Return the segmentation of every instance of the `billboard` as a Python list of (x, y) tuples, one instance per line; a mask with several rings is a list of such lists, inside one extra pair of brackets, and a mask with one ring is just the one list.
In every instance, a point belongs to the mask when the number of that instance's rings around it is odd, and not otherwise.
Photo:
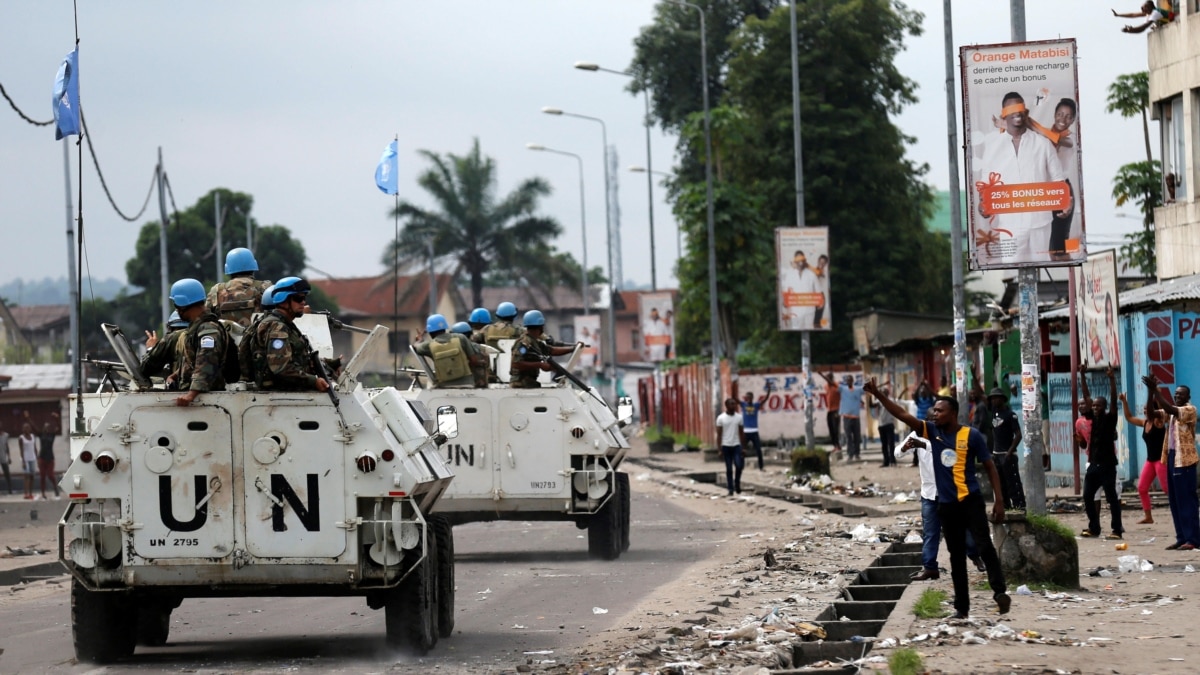
[(969, 260), (972, 269), (1058, 266), (1080, 264), (1086, 257), (1083, 190), (1081, 176), (1082, 141), (1080, 133), (1075, 39), (960, 47), (964, 105), (965, 161), (969, 200)]
[(586, 375), (590, 376), (596, 372), (602, 362), (600, 349), (603, 340), (600, 328), (600, 317), (597, 313), (587, 315), (575, 316), (573, 323), (576, 340), (586, 345), (581, 351), (576, 367)]
[(674, 345), (673, 298), (670, 292), (657, 293), (641, 293), (639, 301), (639, 324), (642, 343), (641, 348), (642, 357), (646, 362), (657, 363), (674, 358)]
[(775, 229), (776, 241), (778, 326), (780, 331), (807, 331), (814, 330), (827, 331), (831, 329), (829, 239), (827, 227), (785, 227)]
[(1120, 354), (1118, 338), (1118, 304), (1116, 258), (1116, 250), (1108, 250), (1088, 256), (1077, 277), (1077, 329), (1081, 359), (1091, 367), (1102, 368), (1110, 366), (1116, 369), (1120, 368)]

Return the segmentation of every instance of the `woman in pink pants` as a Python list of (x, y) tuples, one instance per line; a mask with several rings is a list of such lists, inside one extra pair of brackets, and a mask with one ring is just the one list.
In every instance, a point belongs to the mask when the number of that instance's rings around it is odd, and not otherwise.
[(1156, 476), (1162, 491), (1167, 492), (1167, 467), (1161, 460), (1166, 429), (1161, 419), (1154, 412), (1159, 408), (1153, 395), (1144, 407), (1145, 418), (1133, 417), (1125, 393), (1120, 393), (1119, 398), (1122, 404), (1126, 421), (1142, 427), (1142, 438), (1146, 445), (1146, 461), (1139, 476), (1138, 491), (1145, 517), (1138, 524), (1152, 524), (1151, 505), (1149, 494), (1149, 489)]

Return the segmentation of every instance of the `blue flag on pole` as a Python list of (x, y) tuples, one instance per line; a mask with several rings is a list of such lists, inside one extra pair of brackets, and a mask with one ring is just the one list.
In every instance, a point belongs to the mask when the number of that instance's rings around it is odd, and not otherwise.
[(394, 140), (386, 146), (375, 172), (376, 184), (383, 193), (393, 195), (398, 194), (398, 175), (397, 142)]
[(55, 122), (55, 133), (56, 141), (71, 135), (81, 135), (81, 122), (79, 102), (79, 87), (78, 48), (69, 53), (61, 64), (56, 76), (53, 93), (53, 110)]

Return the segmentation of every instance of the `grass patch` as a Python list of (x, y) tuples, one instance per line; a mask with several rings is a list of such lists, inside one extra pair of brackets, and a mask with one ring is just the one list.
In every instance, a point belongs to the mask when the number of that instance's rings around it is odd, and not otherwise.
[(661, 431), (654, 425), (649, 425), (645, 427), (644, 438), (648, 443), (652, 443), (660, 441), (673, 442), (674, 438), (674, 434), (670, 426), (663, 425)]
[(918, 618), (927, 619), (943, 618), (951, 613), (941, 604), (948, 599), (948, 594), (943, 590), (930, 588), (924, 590), (913, 606), (912, 611)]
[(973, 588), (976, 590), (991, 590), (990, 582), (986, 579), (983, 579), (975, 584)]
[(924, 668), (922, 659), (920, 655), (915, 649), (906, 647), (895, 650), (888, 658), (888, 664), (889, 672), (893, 675), (918, 675), (924, 672)]
[(1032, 514), (1027, 513), (1025, 517), (1027, 522), (1035, 528), (1051, 531), (1068, 540), (1073, 540), (1076, 534), (1068, 527), (1052, 516)]

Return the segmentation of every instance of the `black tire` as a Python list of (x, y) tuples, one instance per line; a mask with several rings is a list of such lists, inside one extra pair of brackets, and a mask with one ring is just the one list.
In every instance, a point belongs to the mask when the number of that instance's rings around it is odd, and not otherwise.
[(436, 582), (431, 563), (432, 556), (426, 556), (397, 587), (389, 591), (385, 610), (386, 632), (388, 645), (394, 648), (407, 648), (420, 657), (426, 654), (438, 643), (435, 589)]
[(76, 658), (81, 661), (104, 664), (132, 655), (136, 645), (134, 607), (127, 593), (116, 591), (89, 591), (76, 579), (72, 579), (71, 608), (73, 641)]
[(630, 480), (629, 475), (624, 472), (616, 473), (618, 489), (618, 494), (621, 500), (621, 516), (619, 524), (621, 533), (620, 538), (621, 543), (620, 548), (621, 552), (629, 551), (630, 545), (631, 499)]
[(172, 606), (154, 601), (143, 601), (137, 605), (136, 634), (136, 641), (138, 645), (157, 647), (166, 645), (169, 635)]
[(619, 557), (621, 550), (620, 519), (620, 503), (619, 484), (614, 483), (614, 490), (618, 490), (611, 495), (602, 508), (591, 516), (588, 523), (588, 546), (589, 556), (595, 559), (614, 560)]
[(430, 516), (429, 522), (436, 538), (437, 561), (436, 585), (437, 589), (437, 621), (438, 633), (441, 638), (447, 638), (452, 635), (455, 623), (455, 576), (453, 531), (451, 523), (443, 516)]

